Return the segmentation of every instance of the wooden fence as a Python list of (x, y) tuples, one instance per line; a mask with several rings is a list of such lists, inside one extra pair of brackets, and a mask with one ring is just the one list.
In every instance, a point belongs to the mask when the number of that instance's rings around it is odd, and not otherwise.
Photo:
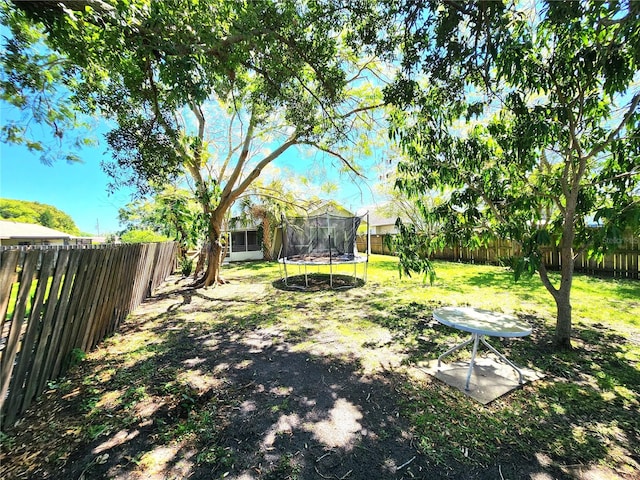
[(68, 368), (73, 349), (89, 351), (107, 335), (115, 331), (122, 320), (146, 298), (173, 270), (175, 263), (176, 243), (165, 243), (104, 246), (89, 248), (5, 248), (0, 253), (0, 416), (3, 425), (11, 424), (45, 388), (48, 382), (62, 376)]
[[(640, 238), (628, 235), (622, 242), (615, 251), (604, 256), (602, 260), (589, 259), (586, 253), (578, 254), (575, 260), (575, 270), (581, 272), (592, 274), (626, 278), (640, 279)], [(499, 264), (502, 259), (516, 255), (520, 253), (520, 246), (507, 240), (498, 240), (488, 246), (474, 249), (458, 246), (445, 248), (441, 251), (434, 253), (433, 258), (450, 261), (487, 264)], [(555, 248), (549, 247), (542, 250), (545, 264), (549, 270), (560, 270), (560, 251)], [(385, 235), (371, 235), (371, 253), (390, 255), (394, 254), (386, 245), (384, 239)], [(358, 251), (366, 251), (366, 236), (358, 236), (357, 241)]]

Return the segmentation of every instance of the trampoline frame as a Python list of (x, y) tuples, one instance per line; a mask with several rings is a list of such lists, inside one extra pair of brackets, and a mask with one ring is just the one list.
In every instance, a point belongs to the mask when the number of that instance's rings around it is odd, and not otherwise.
[[(356, 286), (359, 279), (357, 275), (357, 267), (360, 263), (364, 265), (363, 282), (366, 283), (370, 248), (370, 236), (369, 215), (368, 211), (362, 218), (366, 216), (367, 230), (367, 238), (366, 255), (358, 255), (357, 250), (357, 245), (354, 234), (354, 253), (344, 256), (334, 257), (329, 249), (329, 255), (315, 255), (311, 252), (304, 256), (304, 259), (291, 259), (281, 256), (286, 234), (285, 228), (286, 222), (283, 216), (283, 244), (280, 249), (278, 261), (282, 268), (280, 272), (281, 279), (287, 287), (304, 290), (309, 288), (309, 276), (308, 267), (314, 266), (318, 267), (318, 273), (321, 267), (328, 265), (329, 269), (330, 288), (334, 289), (333, 282), (334, 266), (347, 265), (353, 264), (353, 283), (350, 285), (345, 285), (334, 288), (339, 289), (352, 288)], [(289, 284), (289, 274), (287, 266), (292, 265), (298, 266), (299, 276), (304, 266), (305, 286)], [(331, 235), (328, 236), (329, 245), (331, 245)], [(284, 269), (284, 276), (281, 274)], [(328, 217), (329, 213), (324, 214)]]

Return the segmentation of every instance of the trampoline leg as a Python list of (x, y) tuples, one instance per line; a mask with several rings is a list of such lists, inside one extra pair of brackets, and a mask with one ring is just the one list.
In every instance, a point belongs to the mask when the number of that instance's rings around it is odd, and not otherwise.
[(332, 265), (330, 262), (330, 288), (333, 289), (333, 284), (332, 277), (333, 273), (332, 269)]
[(304, 267), (305, 273), (305, 283), (307, 289), (308, 287), (308, 283), (307, 268), (306, 263)]

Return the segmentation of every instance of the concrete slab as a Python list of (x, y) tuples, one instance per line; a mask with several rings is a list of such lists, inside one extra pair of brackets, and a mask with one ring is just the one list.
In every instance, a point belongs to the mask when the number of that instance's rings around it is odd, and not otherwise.
[[(513, 368), (502, 362), (491, 353), (485, 356), (477, 357), (470, 380), (469, 391), (465, 390), (465, 386), (469, 365), (468, 361), (442, 362), (440, 369), (436, 360), (417, 365), (419, 369), (445, 383), (456, 388), (468, 396), (485, 405), (519, 387), (518, 375)], [(528, 368), (521, 368), (523, 375), (523, 384), (543, 378), (544, 374)]]

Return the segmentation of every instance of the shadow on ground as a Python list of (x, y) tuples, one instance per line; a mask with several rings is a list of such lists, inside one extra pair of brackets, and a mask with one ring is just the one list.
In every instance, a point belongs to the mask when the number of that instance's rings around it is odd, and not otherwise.
[[(576, 478), (545, 459), (533, 455), (533, 449), (551, 451), (554, 439), (532, 437), (537, 422), (557, 421), (558, 429), (571, 429), (574, 419), (562, 420), (563, 412), (550, 403), (558, 391), (553, 385), (541, 390), (549, 406), (526, 400), (534, 390), (520, 391), (512, 402), (488, 409), (477, 406), (437, 382), (413, 383), (402, 370), (381, 369), (378, 374), (363, 375), (359, 356), (347, 350), (340, 358), (302, 347), (322, 324), (324, 312), (316, 323), (294, 333), (282, 330), (282, 322), (302, 308), (288, 297), (288, 310), (271, 297), (293, 293), (270, 289), (252, 298), (241, 294), (244, 285), (227, 298), (219, 292), (233, 292), (230, 285), (213, 294), (176, 287), (143, 304), (143, 314), (123, 325), (122, 334), (106, 341), (104, 346), (74, 369), (67, 380), (55, 384), (4, 437), (0, 477), (7, 479), (30, 478), (55, 479), (261, 479), (368, 479), (450, 478), (463, 479), (532, 478)], [(442, 333), (423, 304), (411, 303), (385, 311), (372, 309), (366, 318), (391, 332), (390, 337), (402, 344), (407, 359), (437, 354), (443, 342)], [(485, 438), (505, 438), (507, 429), (522, 429), (521, 445), (482, 444)], [(585, 399), (585, 386), (569, 384), (562, 392), (575, 404)], [(509, 354), (520, 362), (525, 354), (522, 342), (509, 345)], [(487, 462), (470, 466), (465, 457), (477, 455), (473, 448), (486, 453)], [(574, 357), (553, 359), (558, 370), (568, 371)], [(328, 295), (319, 313), (342, 297)], [(588, 399), (589, 409), (603, 405), (593, 394)], [(457, 445), (449, 433), (455, 429), (465, 442)], [(385, 346), (364, 342), (363, 347), (375, 352)], [(514, 425), (512, 410), (521, 411), (521, 425)], [(249, 299), (267, 306), (262, 310), (249, 308)], [(637, 372), (627, 371), (629, 381), (637, 378)], [(619, 384), (621, 377), (600, 379)], [(526, 443), (534, 438), (536, 445), (528, 450)], [(569, 452), (574, 444), (557, 446)], [(588, 448), (604, 448), (599, 441)], [(117, 350), (126, 341), (133, 345)]]
[[(87, 411), (87, 402), (91, 402), (91, 389), (83, 389), (62, 399), (60, 422), (67, 416), (106, 416), (119, 418), (117, 433), (106, 426), (92, 442), (76, 445), (62, 468), (55, 472), (40, 464), (29, 474), (30, 478), (186, 478), (199, 479), (222, 478), (421, 478), (429, 473), (428, 461), (417, 452), (396, 405), (393, 382), (358, 376), (356, 362), (348, 363), (319, 358), (296, 352), (274, 332), (246, 332), (240, 335), (231, 330), (208, 333), (185, 330), (180, 321), (168, 321), (157, 328), (172, 332), (164, 343), (155, 346), (153, 356), (117, 371), (109, 380), (94, 390), (93, 413)], [(104, 369), (99, 365), (83, 365), (83, 373)], [(118, 395), (126, 401), (113, 401), (113, 409), (103, 399)], [(20, 478), (25, 472), (9, 471), (5, 478)], [(46, 409), (46, 400), (37, 407)]]

